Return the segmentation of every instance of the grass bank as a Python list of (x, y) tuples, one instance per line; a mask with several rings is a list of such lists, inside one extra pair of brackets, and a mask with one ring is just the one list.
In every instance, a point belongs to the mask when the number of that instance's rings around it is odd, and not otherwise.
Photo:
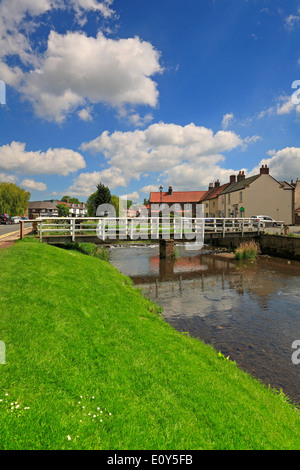
[(107, 262), (75, 251), (68, 251), (26, 240), (0, 252), (1, 271), (0, 276), (0, 339), (6, 344), (6, 364), (0, 365), (0, 449), (175, 449), (300, 449), (300, 413), (280, 395), (276, 394), (248, 375), (209, 346), (175, 331), (160, 318), (154, 305), (142, 297), (129, 281)]

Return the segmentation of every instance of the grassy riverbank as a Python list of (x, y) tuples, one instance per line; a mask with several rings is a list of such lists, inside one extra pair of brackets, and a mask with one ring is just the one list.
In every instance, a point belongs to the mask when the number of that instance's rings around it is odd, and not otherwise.
[(0, 252), (1, 271), (0, 276), (0, 339), (6, 343), (6, 364), (0, 366), (0, 449), (249, 449), (300, 449), (300, 413), (282, 397), (265, 387), (207, 345), (175, 331), (161, 319), (155, 306), (141, 296), (128, 280), (107, 262), (75, 251), (68, 251), (31, 241), (23, 241)]

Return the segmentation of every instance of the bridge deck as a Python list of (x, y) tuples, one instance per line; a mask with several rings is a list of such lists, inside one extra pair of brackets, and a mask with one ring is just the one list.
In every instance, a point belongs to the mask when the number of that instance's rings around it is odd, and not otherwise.
[[(222, 238), (230, 238), (238, 236), (256, 238), (265, 228), (265, 224), (258, 223), (252, 219), (217, 218), (213, 219), (195, 218), (178, 218), (174, 219), (158, 218), (116, 218), (98, 217), (81, 219), (73, 218), (55, 218), (37, 219), (33, 221), (34, 229), (38, 234), (40, 241), (53, 244), (70, 242), (113, 243), (132, 241), (145, 241), (149, 240), (153, 243), (157, 243), (161, 240), (172, 239), (176, 242), (206, 242), (210, 240)], [(283, 222), (277, 222), (282, 233), (283, 230)], [(21, 222), (20, 229), (22, 238), (24, 226)]]

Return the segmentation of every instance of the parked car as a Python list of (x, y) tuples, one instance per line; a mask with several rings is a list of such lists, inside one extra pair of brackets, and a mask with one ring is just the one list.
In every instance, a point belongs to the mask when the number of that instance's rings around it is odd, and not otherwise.
[(20, 223), (21, 218), (17, 216), (15, 216), (11, 218), (13, 222), (13, 223), (18, 224), (16, 223)]
[(254, 225), (258, 225), (259, 222), (261, 226), (262, 225), (265, 224), (265, 226), (277, 226), (277, 222), (272, 218), (270, 216), (260, 215), (255, 215), (250, 217), (252, 218), (250, 219), (254, 219)]
[(8, 214), (4, 213), (0, 214), (0, 224), (12, 224), (14, 223), (12, 219)]

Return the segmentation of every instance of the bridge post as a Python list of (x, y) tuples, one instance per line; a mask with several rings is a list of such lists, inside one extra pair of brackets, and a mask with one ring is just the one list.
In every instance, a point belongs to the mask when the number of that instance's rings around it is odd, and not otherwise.
[(75, 242), (75, 218), (72, 218), (71, 221), (71, 230), (72, 242)]
[(172, 259), (175, 257), (174, 244), (174, 240), (170, 239), (160, 239), (159, 243), (160, 251), (160, 259)]
[(24, 222), (22, 219), (20, 222), (20, 239), (23, 240), (24, 238)]

